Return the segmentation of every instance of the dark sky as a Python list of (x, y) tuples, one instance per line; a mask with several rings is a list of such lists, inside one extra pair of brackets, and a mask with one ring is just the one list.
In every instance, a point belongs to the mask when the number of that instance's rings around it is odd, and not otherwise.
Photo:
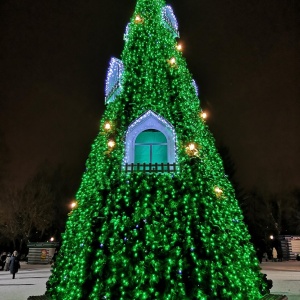
[[(9, 151), (9, 161), (6, 180), (19, 186), (45, 162), (54, 168), (61, 163), (69, 171), (68, 180), (74, 192), (78, 186), (91, 145), (98, 132), (99, 121), (104, 108), (104, 84), (109, 60), (111, 56), (119, 57), (124, 46), (123, 34), (134, 9), (136, 0), (103, 1), (99, 0), (74, 1), (46, 0), (0, 0), (0, 130), (4, 135)], [(208, 124), (217, 142), (229, 148), (230, 154), (236, 166), (236, 179), (247, 191), (256, 187), (267, 193), (275, 193), (300, 187), (300, 82), (299, 78), (300, 62), (299, 25), (300, 13), (298, 0), (174, 0), (167, 3), (172, 5), (179, 24), (180, 39), (184, 46), (184, 54), (190, 70), (199, 86), (202, 106), (208, 109), (209, 117)]]

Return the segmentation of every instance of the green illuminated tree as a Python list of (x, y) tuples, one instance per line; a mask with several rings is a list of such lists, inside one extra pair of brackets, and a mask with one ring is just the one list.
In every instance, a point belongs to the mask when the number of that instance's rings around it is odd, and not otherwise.
[(214, 140), (201, 116), (201, 110), (196, 88), (176, 40), (177, 32), (176, 20), (170, 7), (166, 8), (163, 0), (138, 0), (135, 11), (124, 36), (125, 45), (121, 60), (112, 61), (107, 80), (106, 100), (107, 106), (101, 121), (100, 132), (93, 144), (79, 190), (76, 197), (78, 205), (70, 213), (59, 256), (48, 284), (48, 294), (54, 299), (220, 299), (260, 299), (261, 278), (254, 250), (231, 184), (225, 175), (221, 159), (216, 150)]

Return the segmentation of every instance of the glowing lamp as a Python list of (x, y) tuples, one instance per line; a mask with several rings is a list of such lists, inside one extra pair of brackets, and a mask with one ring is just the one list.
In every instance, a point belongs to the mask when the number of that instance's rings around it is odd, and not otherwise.
[(223, 192), (223, 190), (218, 187), (217, 188), (216, 186), (214, 190), (217, 196), (221, 196), (221, 195)]
[(176, 48), (178, 51), (182, 51), (182, 45), (180, 44), (179, 43), (176, 47)]
[(115, 146), (115, 142), (112, 140), (111, 139), (108, 143), (108, 145), (111, 149), (112, 148)]
[(206, 119), (207, 117), (207, 113), (205, 112), (201, 112), (201, 117), (202, 119)]
[(139, 24), (143, 23), (143, 18), (140, 17), (140, 15), (136, 15), (134, 22), (137, 24)]
[(186, 150), (187, 154), (190, 156), (195, 156), (199, 157), (199, 153), (197, 147), (198, 146), (194, 143), (191, 143), (187, 145)]
[(189, 150), (192, 151), (196, 149), (195, 144), (192, 143), (188, 145)]
[(175, 65), (176, 64), (176, 60), (173, 56), (169, 61), (170, 66), (171, 65)]
[(54, 241), (54, 237), (51, 237), (50, 240), (50, 242), (53, 242)]
[(111, 128), (111, 126), (109, 122), (105, 123), (105, 127), (104, 125), (105, 130), (110, 130)]
[(72, 202), (70, 206), (71, 206), (72, 209), (76, 207), (77, 206), (77, 202), (73, 201), (75, 202)]

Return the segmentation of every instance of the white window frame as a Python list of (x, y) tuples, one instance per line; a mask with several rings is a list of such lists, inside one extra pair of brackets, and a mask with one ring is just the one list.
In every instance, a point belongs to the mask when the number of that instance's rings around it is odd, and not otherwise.
[(125, 149), (124, 164), (130, 164), (134, 163), (135, 155), (135, 141), (138, 135), (142, 132), (149, 129), (154, 129), (159, 131), (164, 134), (167, 140), (167, 149), (168, 163), (173, 165), (176, 161), (176, 134), (174, 128), (167, 120), (150, 110), (149, 110), (129, 125), (126, 135), (125, 142)]

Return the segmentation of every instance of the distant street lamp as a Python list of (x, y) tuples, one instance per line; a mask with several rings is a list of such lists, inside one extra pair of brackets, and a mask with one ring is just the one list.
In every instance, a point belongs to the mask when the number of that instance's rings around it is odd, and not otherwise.
[(54, 241), (54, 237), (51, 237), (50, 240), (50, 242), (53, 242)]
[(273, 240), (274, 238), (274, 236), (272, 235), (270, 235), (270, 239)]

